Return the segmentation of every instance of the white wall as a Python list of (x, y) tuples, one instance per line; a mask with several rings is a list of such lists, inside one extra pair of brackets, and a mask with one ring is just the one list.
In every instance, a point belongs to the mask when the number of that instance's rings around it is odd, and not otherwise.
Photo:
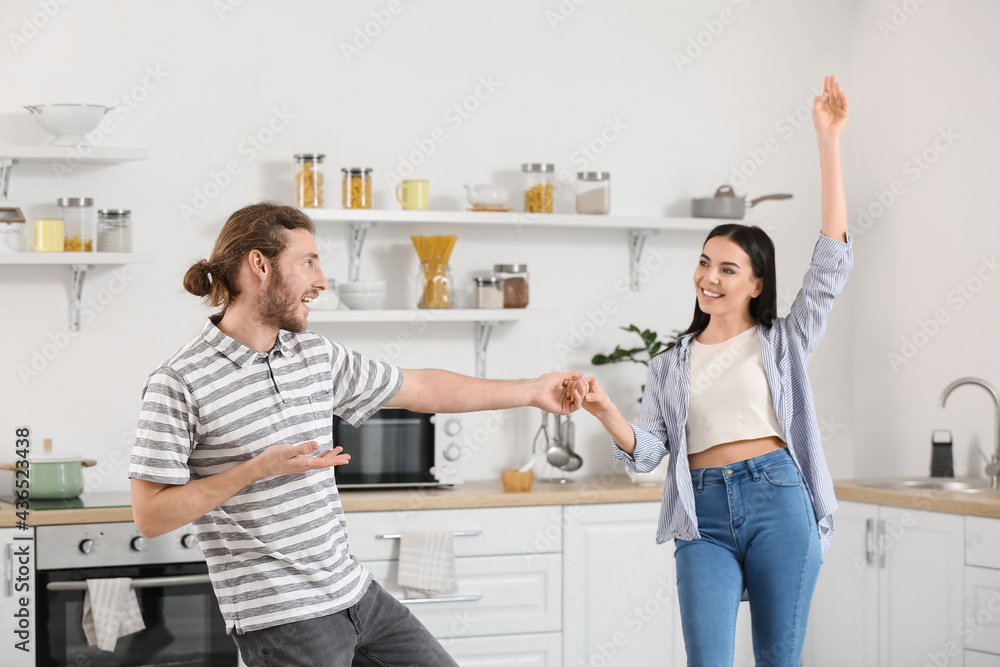
[[(864, 182), (877, 159), (896, 169), (906, 151), (925, 145), (947, 111), (915, 121), (898, 157), (884, 147), (892, 131), (866, 129), (864, 101), (877, 95), (849, 47), (855, 11), (851, 3), (588, 2), (552, 28), (545, 12), (559, 9), (557, 1), (402, 3), (402, 11), (349, 63), (339, 47), (388, 3), (246, 2), (220, 16), (209, 2), (69, 3), (25, 44), (0, 46), (5, 95), (0, 103), (0, 143), (37, 144), (48, 139), (20, 105), (55, 101), (109, 103), (141, 84), (149, 68), (162, 73), (104, 145), (150, 146), (153, 157), (145, 162), (108, 166), (83, 165), (59, 181), (49, 165), (19, 165), (11, 193), (32, 218), (51, 213), (59, 196), (93, 196), (100, 206), (133, 209), (136, 249), (156, 253), (155, 265), (129, 267), (127, 288), (112, 296), (112, 269), (96, 269), (88, 279), (85, 297), (110, 296), (108, 304), (37, 375), (22, 380), (18, 370), (66, 331), (69, 277), (66, 269), (0, 267), (0, 309), (4, 312), (0, 442), (11, 442), (14, 425), (31, 424), (37, 437), (54, 437), (57, 447), (114, 463), (100, 490), (127, 489), (126, 462), (145, 375), (199, 331), (207, 312), (180, 285), (188, 264), (208, 254), (224, 219), (236, 208), (260, 198), (290, 199), (292, 153), (322, 150), (329, 158), (328, 202), (337, 204), (336, 172), (343, 166), (368, 165), (376, 170), (376, 207), (396, 208), (382, 179), (437, 126), (448, 136), (416, 174), (431, 181), (433, 208), (463, 208), (463, 182), (496, 180), (517, 187), (520, 162), (545, 160), (575, 172), (578, 147), (597, 138), (610, 119), (626, 127), (589, 167), (612, 172), (614, 213), (687, 216), (690, 197), (708, 196), (767, 141), (778, 148), (738, 189), (751, 195), (792, 191), (793, 201), (767, 203), (747, 216), (773, 234), (778, 250), (779, 287), (785, 295), (796, 292), (820, 226), (817, 154), (807, 106), (825, 74), (838, 74), (855, 102), (855, 117), (844, 140), (852, 182)], [(622, 407), (634, 402), (645, 373), (638, 367), (593, 368), (588, 359), (629, 340), (615, 327), (635, 323), (664, 332), (689, 324), (693, 298), (690, 278), (704, 234), (659, 234), (646, 244), (671, 256), (636, 295), (620, 295), (613, 288), (627, 271), (626, 230), (580, 234), (530, 229), (520, 233), (460, 229), (453, 260), (455, 277), (465, 286), (472, 273), (498, 262), (527, 262), (532, 272), (532, 306), (562, 309), (559, 322), (511, 324), (494, 332), (488, 370), (495, 377), (525, 377), (559, 367), (595, 373)], [(857, 338), (851, 307), (877, 268), (862, 267), (835, 308), (826, 339), (813, 360), (812, 379), (834, 477), (854, 474), (852, 408), (873, 422), (874, 406), (863, 405), (851, 373), (877, 346), (862, 345), (858, 365), (851, 362)], [(392, 281), (391, 306), (408, 305), (417, 263), (407, 235), (434, 229), (377, 228), (369, 237), (362, 278)], [(438, 366), (465, 373), (473, 372), (472, 325), (445, 323), (426, 332), (393, 360), (404, 367)], [(489, 478), (527, 458), (538, 418), (535, 410), (518, 410), (500, 435), (473, 456), (468, 477)], [(369, 354), (380, 354), (401, 326), (315, 325), (316, 330)], [(611, 466), (607, 440), (588, 415), (576, 419), (586, 475)], [(582, 347), (561, 359), (555, 350), (609, 298), (618, 310)], [(346, 279), (346, 236), (341, 228), (324, 227), (319, 235), (329, 276)], [(186, 220), (181, 212), (230, 160), (242, 171), (200, 212)], [(444, 114), (476, 90), (482, 76), (500, 84), (458, 128)], [(253, 159), (240, 146), (269, 125), (275, 108), (295, 116)], [(5, 3), (6, 28), (14, 31), (40, 9), (34, 0)], [(986, 117), (986, 106), (953, 121), (969, 139), (954, 150), (979, 150), (969, 123)], [(916, 75), (906, 75), (905, 102), (914, 106), (927, 103)], [(709, 45), (683, 68), (674, 61), (699, 35)], [(889, 221), (866, 237), (859, 257), (871, 262), (873, 244), (893, 226)], [(878, 385), (863, 389), (884, 398), (901, 378), (884, 371)], [(924, 311), (893, 312), (902, 331)], [(927, 271), (923, 265), (907, 270), (918, 281)], [(985, 230), (982, 214), (964, 223)], [(952, 207), (952, 197), (934, 199), (935, 206)], [(911, 241), (929, 249), (936, 240)], [(556, 207), (571, 210), (568, 195)], [(944, 167), (930, 176), (947, 179)]]
[[(1000, 21), (1000, 6), (991, 2), (965, 0), (945, 3), (904, 3), (912, 13), (893, 12), (893, 2), (859, 3), (852, 45), (855, 85), (852, 100), (855, 125), (847, 167), (851, 226), (868, 228), (855, 235), (856, 271), (852, 279), (855, 301), (854, 428), (858, 475), (928, 474), (931, 429), (948, 428), (954, 433), (956, 471), (982, 476), (982, 462), (972, 445), (993, 450), (993, 401), (977, 386), (957, 389), (944, 410), (937, 408), (938, 397), (949, 382), (963, 376), (978, 376), (1000, 384), (1000, 361), (996, 352), (1000, 282), (997, 278), (1000, 237), (994, 193), (1000, 140), (995, 111), (1000, 100), (1000, 46), (994, 32)], [(859, 209), (870, 209), (869, 218), (860, 218)], [(902, 194), (891, 195), (893, 182)]]

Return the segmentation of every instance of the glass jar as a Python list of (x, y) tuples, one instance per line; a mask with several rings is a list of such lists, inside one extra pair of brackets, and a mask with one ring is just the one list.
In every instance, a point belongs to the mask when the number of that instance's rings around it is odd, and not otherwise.
[(521, 167), (524, 176), (525, 198), (524, 211), (531, 213), (553, 213), (554, 165), (550, 163), (524, 163)]
[(25, 229), (24, 222), (4, 222), (0, 221), (0, 252), (4, 253), (9, 252), (20, 252), (24, 250), (25, 243), (23, 237), (25, 233)]
[(494, 273), (496, 277), (502, 280), (504, 297), (503, 308), (526, 308), (529, 302), (529, 276), (526, 264), (494, 265)]
[(101, 252), (132, 252), (132, 238), (131, 215), (130, 210), (120, 209), (100, 209), (98, 215), (97, 250)]
[(60, 214), (64, 221), (64, 252), (93, 252), (95, 248), (97, 215), (93, 198), (61, 198), (56, 201), (60, 210)]
[(443, 261), (422, 261), (420, 270), (416, 280), (417, 290), (417, 307), (423, 309), (440, 309), (451, 308), (453, 303), (451, 286), (454, 284), (451, 272), (451, 266)]
[(610, 174), (606, 172), (577, 172), (577, 181), (576, 212), (580, 214), (608, 214), (610, 209)]
[(372, 205), (372, 187), (371, 168), (342, 168), (343, 180), (342, 191), (343, 207), (349, 209), (370, 209)]
[(477, 277), (473, 278), (475, 297), (475, 307), (489, 309), (504, 308), (504, 301), (503, 280), (496, 276), (490, 276), (486, 277)]
[(312, 153), (294, 154), (295, 164), (295, 171), (296, 205), (301, 208), (321, 208), (323, 204), (323, 185), (324, 179), (323, 168), (324, 154)]

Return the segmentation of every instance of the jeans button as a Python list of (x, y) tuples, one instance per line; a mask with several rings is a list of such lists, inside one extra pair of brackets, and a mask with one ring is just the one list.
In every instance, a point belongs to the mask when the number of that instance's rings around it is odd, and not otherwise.
[(734, 473), (733, 472), (732, 470), (727, 468), (724, 472), (725, 476), (730, 476)]

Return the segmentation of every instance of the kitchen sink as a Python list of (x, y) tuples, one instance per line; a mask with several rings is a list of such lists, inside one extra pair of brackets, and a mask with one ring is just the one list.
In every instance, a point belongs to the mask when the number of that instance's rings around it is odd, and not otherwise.
[(958, 478), (932, 477), (907, 477), (905, 478), (884, 478), (862, 479), (856, 480), (859, 485), (868, 487), (895, 490), (930, 491), (941, 491), (971, 493), (991, 492), (991, 479), (966, 477)]

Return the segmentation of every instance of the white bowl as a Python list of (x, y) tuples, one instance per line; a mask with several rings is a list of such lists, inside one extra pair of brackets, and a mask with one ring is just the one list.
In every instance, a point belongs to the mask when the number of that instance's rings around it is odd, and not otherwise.
[(80, 140), (88, 133), (97, 128), (103, 117), (111, 107), (99, 105), (81, 104), (43, 104), (25, 106), (43, 129), (56, 137), (55, 143), (71, 143), (75, 140)]
[(387, 294), (386, 281), (357, 281), (355, 282), (345, 282), (337, 284), (337, 293), (342, 304), (352, 310), (371, 310), (380, 309), (384, 304)]
[(387, 285), (386, 281), (354, 281), (352, 282), (338, 282), (336, 285), (336, 290), (338, 294), (353, 293), (360, 293), (383, 292), (387, 292)]

